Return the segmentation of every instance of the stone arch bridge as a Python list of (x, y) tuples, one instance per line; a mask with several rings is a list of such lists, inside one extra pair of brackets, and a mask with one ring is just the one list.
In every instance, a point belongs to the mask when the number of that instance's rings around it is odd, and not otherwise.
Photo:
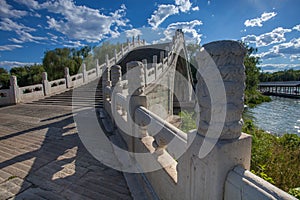
[[(128, 42), (112, 58), (106, 57), (106, 62), (102, 64), (96, 63), (95, 68), (87, 71), (84, 64), (80, 73), (70, 76), (68, 68), (65, 69), (65, 78), (48, 82), (47, 74), (43, 72), (43, 80), (41, 84), (23, 87), (18, 86), (16, 77), (11, 77), (10, 89), (0, 90), (0, 137), (0, 199), (18, 198), (23, 199), (158, 199), (293, 199), (293, 197), (253, 174), (249, 171), (251, 152), (251, 136), (241, 132), (245, 78), (243, 62), (245, 50), (237, 41), (219, 41), (204, 45), (197, 55), (198, 69), (196, 89), (193, 96), (191, 74), (187, 61), (184, 34), (178, 29), (170, 43), (151, 45), (147, 45), (139, 39)], [(197, 129), (186, 133), (180, 130), (164, 119), (174, 114), (174, 108), (183, 108), (194, 104), (197, 118)], [(94, 128), (97, 122), (106, 135), (98, 141), (99, 129)], [(85, 122), (85, 126), (73, 120), (78, 116)], [(104, 166), (106, 162), (120, 163), (116, 166)], [(211, 131), (211, 127), (222, 127), (217, 131)], [(145, 157), (136, 156), (136, 153), (144, 153)], [(108, 138), (107, 143), (102, 142)]]

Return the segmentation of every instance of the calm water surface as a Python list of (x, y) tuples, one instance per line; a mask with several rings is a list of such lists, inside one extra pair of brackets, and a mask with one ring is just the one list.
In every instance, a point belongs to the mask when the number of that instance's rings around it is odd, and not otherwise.
[(249, 108), (247, 112), (252, 116), (254, 121), (255, 125), (262, 129), (271, 133), (281, 135), (285, 133), (296, 133), (300, 137), (300, 99), (293, 99), (277, 97), (271, 97), (273, 101), (264, 103), (253, 108)]

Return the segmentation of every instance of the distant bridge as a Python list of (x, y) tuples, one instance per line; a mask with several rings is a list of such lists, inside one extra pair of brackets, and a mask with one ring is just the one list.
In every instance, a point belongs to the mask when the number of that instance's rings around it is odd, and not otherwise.
[[(65, 69), (65, 78), (48, 82), (47, 73), (43, 72), (43, 80), (41, 84), (23, 87), (18, 86), (16, 77), (12, 76), (10, 89), (0, 91), (0, 105), (18, 105), (1, 108), (1, 121), (0, 126), (4, 131), (1, 136), (1, 149), (0, 188), (5, 200), (14, 196), (35, 198), (49, 195), (54, 198), (69, 198), (74, 196), (78, 198), (123, 199), (131, 199), (130, 195), (124, 182), (124, 178), (119, 172), (95, 162), (80, 143), (77, 133), (82, 127), (73, 123), (69, 112), (72, 105), (74, 119), (80, 112), (89, 125), (86, 134), (100, 135), (93, 126), (92, 116), (96, 113), (107, 134), (107, 138), (111, 139), (115, 144), (124, 143), (123, 148), (127, 154), (120, 154), (121, 150), (107, 143), (110, 152), (114, 152), (125, 172), (133, 166), (126, 164), (134, 163), (143, 175), (135, 179), (128, 173), (124, 173), (132, 197), (139, 199), (293, 199), (293, 197), (250, 172), (251, 146), (251, 136), (241, 132), (242, 123), (241, 119), (244, 106), (245, 71), (243, 61), (246, 51), (237, 41), (220, 41), (207, 44), (197, 54), (198, 69), (196, 90), (193, 96), (191, 75), (187, 60), (184, 36), (181, 30), (178, 30), (170, 43), (146, 46), (140, 39), (130, 41), (112, 58), (106, 57), (106, 62), (102, 64), (96, 63), (95, 68), (87, 71), (84, 64), (79, 74), (70, 77), (68, 68)], [(193, 104), (198, 118), (197, 130), (185, 133), (166, 121), (174, 112), (174, 107), (179, 105), (182, 109)], [(21, 121), (20, 132), (15, 132), (13, 127)], [(132, 153), (145, 153), (146, 157), (139, 157)], [(155, 166), (157, 170), (149, 170), (149, 166)], [(115, 160), (114, 155), (104, 159)], [(21, 147), (14, 149), (14, 144)], [(2, 119), (2, 113), (7, 114)], [(52, 159), (47, 161), (47, 155)], [(93, 142), (93, 138), (88, 138)], [(137, 183), (132, 187), (132, 183)]]
[(258, 85), (259, 89), (260, 92), (266, 95), (283, 97), (294, 98), (300, 98), (300, 81), (287, 81), (283, 82), (262, 82)]

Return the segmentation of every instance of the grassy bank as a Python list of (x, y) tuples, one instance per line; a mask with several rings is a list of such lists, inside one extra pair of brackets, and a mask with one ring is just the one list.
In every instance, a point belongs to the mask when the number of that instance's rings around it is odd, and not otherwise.
[(252, 144), (251, 167), (251, 171), (255, 174), (261, 177), (280, 188), (289, 193), (300, 199), (300, 191), (294, 188), (300, 187), (300, 137), (295, 134), (285, 134), (281, 137), (277, 137), (257, 128), (253, 123), (251, 119), (245, 119), (243, 130), (243, 132), (252, 135)]
[(270, 102), (271, 100), (272, 99), (268, 96), (263, 95), (259, 92), (256, 90), (252, 90), (254, 91), (245, 91), (245, 104), (249, 106), (250, 107), (255, 107), (255, 106), (260, 104), (264, 102)]
[[(295, 134), (286, 134), (280, 137), (277, 137), (257, 128), (253, 123), (253, 122), (250, 118), (245, 116), (244, 125), (242, 131), (248, 134), (252, 135), (252, 143), (251, 166), (251, 172), (257, 175), (278, 187), (287, 192), (295, 196), (300, 200), (300, 138)], [(182, 122), (180, 129), (186, 132), (197, 127), (194, 118), (194, 113), (191, 113), (183, 111), (180, 115)]]

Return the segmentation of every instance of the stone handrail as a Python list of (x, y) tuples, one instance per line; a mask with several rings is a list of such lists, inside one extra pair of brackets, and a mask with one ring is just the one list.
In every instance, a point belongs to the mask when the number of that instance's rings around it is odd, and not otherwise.
[(114, 64), (119, 61), (130, 51), (137, 47), (145, 45), (145, 41), (139, 41), (141, 40), (134, 41), (134, 37), (132, 44), (127, 40), (127, 46), (122, 48), (120, 52), (116, 52), (114, 56), (105, 63), (98, 65), (98, 61), (93, 69), (86, 71), (86, 67), (84, 63), (81, 72), (72, 76), (69, 75), (69, 70), (67, 67), (65, 70), (65, 77), (61, 79), (50, 81), (48, 81), (47, 74), (45, 71), (43, 74), (43, 80), (41, 84), (30, 86), (23, 87), (19, 88), (16, 77), (14, 76), (11, 77), (11, 82), (9, 91), (7, 90), (0, 90), (0, 94), (2, 94), (0, 101), (0, 106), (14, 104), (22, 102), (27, 102), (36, 100), (62, 92), (66, 91), (72, 88), (78, 87), (82, 85), (86, 84), (102, 76), (101, 72), (103, 68), (107, 66), (109, 68)]
[(250, 172), (250, 171), (246, 170), (241, 166), (237, 166), (232, 170), (230, 171), (227, 177), (225, 185), (225, 189), (224, 200), (241, 199), (254, 199), (252, 200), (261, 199), (271, 199), (275, 200), (279, 199), (292, 200), (296, 200), (296, 198), (290, 195), (283, 191), (266, 181)]
[[(158, 116), (147, 108), (147, 99), (145, 92), (149, 84), (149, 79), (153, 75), (157, 79), (174, 60), (174, 53), (178, 51), (177, 44), (183, 41), (180, 34), (173, 39), (174, 43), (168, 56), (162, 59), (162, 64), (158, 64), (155, 56), (151, 71), (146, 66), (150, 63), (134, 61), (127, 63), (127, 78), (127, 84), (128, 92), (126, 97), (121, 85), (116, 80), (121, 80), (120, 66), (113, 66), (120, 72), (111, 74), (113, 80), (111, 85), (109, 79), (103, 80), (110, 92), (105, 100), (105, 109), (114, 120), (116, 126), (127, 144), (129, 151), (143, 152), (149, 151), (153, 158), (152, 162), (157, 162), (162, 168), (145, 174), (159, 198), (164, 199), (258, 199), (293, 199), (290, 195), (261, 179), (249, 172), (251, 155), (251, 136), (241, 132), (243, 105), (243, 99), (245, 84), (245, 71), (243, 60), (246, 51), (238, 42), (230, 41), (213, 42), (203, 46), (196, 59), (199, 66), (197, 77), (196, 95), (199, 102), (197, 130), (192, 131), (187, 134), (181, 131)], [(136, 158), (140, 169), (147, 172), (149, 160)]]

